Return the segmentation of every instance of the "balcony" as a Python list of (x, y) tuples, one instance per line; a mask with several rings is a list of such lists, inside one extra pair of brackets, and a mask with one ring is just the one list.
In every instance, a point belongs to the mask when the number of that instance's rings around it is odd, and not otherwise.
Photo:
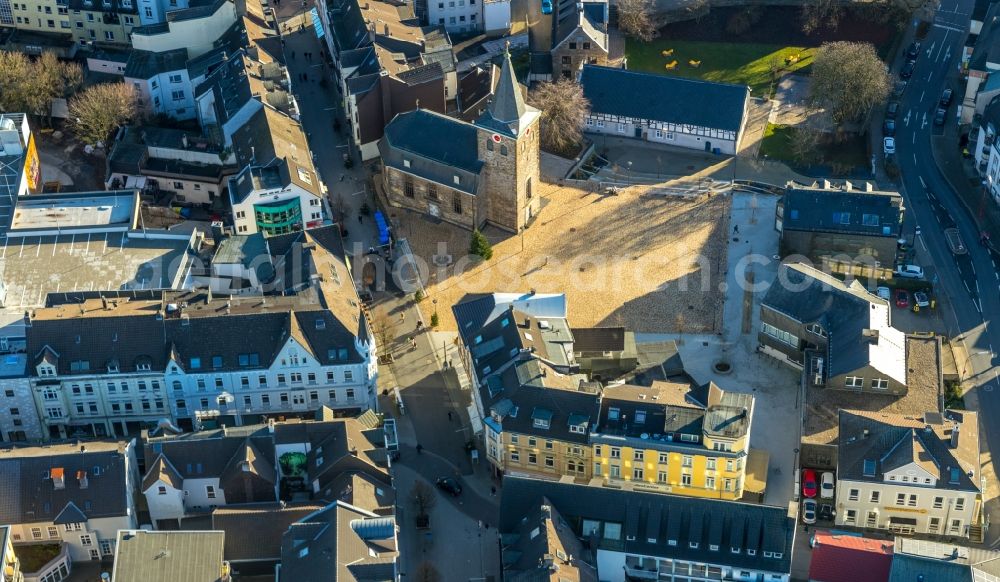
[[(69, 545), (61, 542), (56, 543), (34, 543), (18, 544), (14, 546), (14, 551), (21, 563), (21, 571), (26, 579), (40, 580), (49, 578), (54, 579), (64, 579), (70, 573), (71, 563), (69, 555)], [(63, 575), (54, 574), (58, 572)]]

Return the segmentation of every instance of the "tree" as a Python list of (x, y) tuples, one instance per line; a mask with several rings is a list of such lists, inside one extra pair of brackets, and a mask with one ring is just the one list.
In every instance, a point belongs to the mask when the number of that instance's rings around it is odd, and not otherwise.
[(392, 328), (387, 315), (383, 312), (373, 312), (372, 331), (376, 339), (378, 347), (384, 350), (388, 350), (388, 346), (395, 338), (392, 332)]
[(836, 123), (841, 123), (861, 120), (875, 104), (882, 102), (888, 95), (891, 89), (891, 79), (886, 65), (882, 62), (871, 44), (855, 42), (835, 42), (822, 44), (812, 64), (811, 98), (814, 103), (824, 105), (829, 108)]
[(472, 234), (470, 245), (470, 254), (479, 256), (485, 260), (489, 260), (493, 255), (493, 250), (491, 245), (487, 238), (477, 229), (475, 229)]
[(421, 480), (415, 482), (410, 494), (410, 498), (416, 511), (418, 516), (427, 516), (428, 512), (435, 506), (437, 499), (434, 490), (425, 482)]
[(641, 41), (648, 41), (656, 37), (661, 24), (660, 20), (655, 11), (655, 6), (653, 0), (620, 0), (617, 2), (618, 28), (626, 35)]
[(541, 82), (529, 95), (529, 101), (541, 111), (541, 144), (544, 149), (561, 154), (575, 154), (582, 140), (582, 133), (585, 122), (590, 110), (590, 103), (584, 96), (582, 88), (577, 82), (569, 79), (561, 79), (555, 82)]
[(800, 163), (806, 164), (821, 161), (822, 159), (818, 149), (820, 140), (820, 136), (819, 132), (803, 127), (796, 127), (791, 130), (789, 136), (790, 144), (790, 148), (793, 158)]
[(821, 28), (832, 30), (836, 29), (843, 14), (843, 8), (841, 0), (812, 0), (803, 3), (801, 19), (802, 23), (802, 31), (807, 35)]
[(69, 121), (74, 131), (80, 139), (89, 144), (103, 144), (111, 135), (114, 130), (134, 119), (138, 112), (138, 93), (132, 85), (123, 82), (95, 85), (78, 94), (69, 103)]
[(28, 97), (31, 93), (32, 63), (23, 53), (6, 51), (0, 51), (0, 78), (4, 79), (0, 86), (0, 110), (10, 112), (27, 111)]
[(423, 561), (418, 566), (414, 578), (418, 582), (440, 582), (441, 578), (440, 574), (434, 565), (428, 561)]
[(0, 91), (0, 110), (11, 111), (23, 111), (42, 118), (48, 123), (51, 116), (51, 99), (66, 97), (76, 91), (82, 83), (83, 76), (81, 66), (76, 63), (60, 61), (53, 52), (47, 51), (34, 61), (20, 53), (5, 52), (0, 55), (0, 78), (5, 79)]

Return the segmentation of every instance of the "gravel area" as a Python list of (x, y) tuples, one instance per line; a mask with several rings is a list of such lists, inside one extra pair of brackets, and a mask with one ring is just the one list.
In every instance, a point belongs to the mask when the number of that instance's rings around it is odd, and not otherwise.
[(926, 412), (940, 411), (940, 361), (935, 338), (927, 336), (907, 336), (908, 393), (901, 397), (886, 396), (810, 387), (806, 397), (804, 441), (816, 444), (830, 444), (836, 442), (838, 434), (838, 409), (845, 409), (917, 416), (921, 416)]
[[(415, 254), (431, 266), (425, 278), (429, 298), (437, 300), (443, 330), (456, 329), (449, 308), (467, 293), (534, 290), (547, 293), (566, 293), (573, 326), (623, 326), (638, 332), (716, 332), (723, 299), (718, 285), (723, 282), (730, 201), (728, 196), (685, 198), (649, 193), (648, 187), (634, 186), (616, 195), (595, 194), (574, 188), (547, 184), (543, 186), (543, 209), (522, 236), (486, 229), (495, 251), (492, 260), (484, 262), (467, 257), (469, 232), (404, 211), (394, 210), (399, 233), (408, 239)], [(435, 267), (443, 261), (433, 259), (449, 255), (453, 262), (447, 267)]]

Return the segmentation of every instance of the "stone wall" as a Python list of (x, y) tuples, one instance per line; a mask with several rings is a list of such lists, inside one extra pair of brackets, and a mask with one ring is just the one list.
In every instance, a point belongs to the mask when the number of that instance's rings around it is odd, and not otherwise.
[(539, 125), (537, 119), (529, 127), (521, 129), (521, 136), (518, 140), (501, 134), (499, 142), (493, 139), (494, 132), (480, 128), (479, 156), (485, 163), (483, 176), (485, 180), (484, 191), (486, 198), (486, 219), (498, 227), (515, 233), (527, 223), (529, 214), (534, 217), (540, 207), (538, 189), (540, 185), (539, 138)]
[[(410, 209), (420, 213), (429, 215), (470, 230), (475, 226), (476, 215), (480, 213), (476, 207), (478, 202), (476, 196), (449, 188), (401, 172), (393, 168), (386, 168), (383, 175), (385, 192), (390, 205)], [(406, 184), (408, 180), (413, 183), (413, 197), (406, 195)], [(460, 202), (461, 212), (456, 211), (456, 197)]]
[[(605, 66), (609, 65), (608, 53), (579, 30), (575, 34), (552, 50), (552, 61), (553, 81), (561, 77), (574, 78), (584, 63), (591, 63)], [(590, 48), (584, 48), (586, 42)]]

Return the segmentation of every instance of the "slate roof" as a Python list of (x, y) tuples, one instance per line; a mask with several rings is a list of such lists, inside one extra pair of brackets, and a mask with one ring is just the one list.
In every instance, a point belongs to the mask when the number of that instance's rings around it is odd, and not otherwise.
[[(233, 150), (237, 164), (241, 166), (251, 164), (262, 166), (282, 160), (286, 163), (287, 179), (304, 190), (318, 196), (322, 196), (319, 178), (312, 161), (307, 138), (301, 124), (295, 120), (270, 106), (264, 105), (250, 117), (246, 123), (234, 132), (232, 139)], [(230, 194), (236, 202), (241, 202), (246, 197)], [(308, 177), (308, 181), (301, 179), (300, 170)]]
[[(145, 459), (152, 459), (153, 463), (143, 480), (144, 491), (153, 484), (161, 473), (159, 459), (165, 459), (181, 479), (218, 478), (223, 481), (235, 471), (243, 472), (240, 466), (233, 466), (244, 460), (249, 461), (248, 469), (271, 483), (277, 482), (277, 474), (273, 465), (274, 445), (268, 434), (245, 435), (245, 431), (232, 431), (236, 433), (231, 436), (214, 432), (210, 438), (200, 438), (178, 439), (174, 437), (151, 438), (146, 444)], [(246, 501), (266, 501), (267, 498)], [(273, 500), (273, 491), (269, 498)]]
[[(87, 443), (91, 450), (81, 452), (78, 446), (56, 445), (45, 447), (18, 447), (0, 450), (0, 522), (10, 524), (25, 524), (43, 522), (53, 522), (60, 517), (60, 523), (80, 522), (86, 519), (127, 516), (129, 492), (126, 487), (126, 455), (119, 452), (117, 443)], [(52, 469), (62, 469), (65, 485), (64, 489), (56, 489), (52, 478), (47, 477)], [(82, 488), (78, 476), (81, 472), (86, 474), (87, 486)]]
[(211, 529), (225, 532), (225, 559), (232, 562), (249, 561), (278, 561), (281, 556), (281, 541), (286, 530), (294, 522), (323, 508), (323, 505), (313, 504), (288, 505), (282, 503), (255, 503), (234, 505), (216, 508), (211, 515)]
[(149, 79), (159, 74), (186, 69), (187, 57), (187, 49), (182, 48), (161, 52), (155, 52), (135, 49), (131, 52), (124, 71), (124, 78)]
[[(949, 410), (943, 415), (930, 411), (921, 418), (859, 411), (841, 410), (839, 414), (838, 479), (860, 481), (882, 481), (884, 474), (912, 463), (919, 466), (937, 480), (936, 488), (965, 491), (980, 491), (980, 480), (978, 416), (975, 412)], [(956, 426), (959, 431), (958, 447), (951, 447), (949, 443)], [(875, 464), (874, 475), (865, 475), (865, 462)], [(905, 487), (907, 483), (895, 483)]]
[(500, 78), (494, 92), (493, 98), (483, 115), (476, 121), (475, 125), (513, 137), (517, 137), (521, 132), (522, 124), (527, 125), (534, 116), (540, 114), (537, 109), (525, 103), (522, 87), (517, 80), (510, 58), (510, 53), (505, 51), (501, 68)]
[(896, 192), (849, 192), (834, 190), (789, 188), (784, 195), (784, 212), (782, 222), (782, 230), (838, 233), (898, 238), (901, 232), (902, 212), (902, 197)]
[(887, 582), (893, 559), (893, 543), (889, 541), (872, 539), (851, 535), (843, 535), (817, 529), (813, 535), (814, 543), (809, 566), (809, 580), (816, 582)]
[[(510, 582), (552, 582), (554, 572), (558, 572), (559, 579), (576, 582), (598, 582), (597, 572), (593, 564), (593, 556), (577, 538), (571, 527), (547, 499), (543, 499), (541, 504), (523, 520), (519, 528), (501, 539), (502, 560), (504, 569), (503, 580)], [(550, 564), (558, 569), (553, 571)]]
[(245, 104), (254, 98), (248, 77), (248, 73), (244, 59), (244, 54), (242, 50), (230, 55), (225, 55), (225, 61), (207, 76), (205, 80), (195, 88), (195, 96), (198, 98), (210, 91), (214, 93), (214, 106), (217, 124), (223, 125), (239, 112)]
[[(336, 502), (291, 525), (283, 537), (280, 576), (279, 582), (315, 582), (331, 580), (377, 582), (394, 580), (395, 562), (399, 556), (395, 536), (394, 518), (388, 518), (390, 527), (384, 527), (386, 518), (340, 502)], [(379, 527), (367, 527), (377, 521)]]
[[(779, 266), (778, 276), (765, 295), (762, 305), (804, 324), (819, 323), (826, 331), (829, 337), (826, 358), (828, 377), (851, 372), (869, 365), (902, 383), (906, 384), (906, 350), (904, 334), (889, 324), (890, 308), (887, 301), (869, 293), (856, 279), (849, 285), (830, 275), (801, 263), (785, 263)], [(865, 329), (878, 331), (877, 342), (864, 337)]]
[(186, 582), (218, 582), (223, 566), (224, 532), (217, 532), (120, 530), (118, 534), (112, 582), (131, 582), (137, 580), (148, 582), (172, 582), (182, 580)]
[(587, 352), (622, 351), (625, 347), (625, 336), (626, 332), (624, 327), (595, 327), (591, 328), (571, 328), (574, 344), (574, 351), (578, 353)]
[[(603, 531), (592, 538), (593, 547), (617, 552), (712, 564), (784, 574), (790, 573), (796, 516), (786, 508), (738, 502), (686, 497), (657, 493), (646, 493), (506, 476), (501, 499), (499, 530), (502, 536), (518, 532), (523, 518), (532, 515), (545, 500), (560, 513), (578, 536), (582, 536), (582, 520), (617, 523), (621, 525), (620, 540), (603, 540)], [(748, 550), (756, 551), (756, 555), (748, 556)]]
[(739, 132), (742, 126), (746, 104), (749, 97), (749, 87), (672, 76), (644, 73), (615, 68), (586, 64), (583, 68), (580, 80), (585, 96), (589, 101), (592, 113), (669, 123), (689, 125)]

